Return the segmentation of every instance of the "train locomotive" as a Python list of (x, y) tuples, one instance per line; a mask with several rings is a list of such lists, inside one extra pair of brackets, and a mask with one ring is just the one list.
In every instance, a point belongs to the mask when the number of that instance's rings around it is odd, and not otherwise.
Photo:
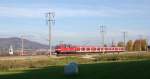
[(94, 53), (115, 53), (115, 52), (119, 53), (120, 52), (124, 52), (125, 50), (125, 48), (123, 47), (107, 47), (93, 46), (78, 46), (67, 44), (69, 45), (65, 44), (59, 44), (61, 45), (57, 45), (55, 48), (55, 52), (58, 54), (79, 54)]

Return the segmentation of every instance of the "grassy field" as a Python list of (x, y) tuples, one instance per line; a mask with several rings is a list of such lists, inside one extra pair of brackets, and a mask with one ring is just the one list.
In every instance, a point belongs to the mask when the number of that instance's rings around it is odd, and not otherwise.
[[(0, 57), (0, 79), (150, 79), (150, 74), (149, 76), (150, 70), (150, 53), (125, 53), (123, 54), (101, 54), (95, 55), (91, 58), (88, 58), (89, 56), (64, 56), (57, 57), (39, 56), (22, 56)], [(64, 65), (72, 61), (76, 61), (75, 62), (79, 63), (79, 74), (75, 76), (71, 76), (69, 77), (64, 75), (63, 72)]]
[(150, 60), (143, 60), (139, 61), (134, 61), (114, 62), (101, 63), (89, 64), (80, 64), (79, 67), (79, 74), (75, 76), (69, 76), (69, 77), (64, 75), (63, 72), (63, 66), (51, 66), (43, 68), (37, 69), (26, 69), (12, 70), (5, 72), (0, 72), (0, 79), (150, 79)]

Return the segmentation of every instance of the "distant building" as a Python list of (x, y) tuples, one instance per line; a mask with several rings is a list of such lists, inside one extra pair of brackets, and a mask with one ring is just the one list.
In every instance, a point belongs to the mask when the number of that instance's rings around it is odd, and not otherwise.
[(12, 45), (10, 45), (9, 51), (9, 55), (13, 55), (14, 54)]

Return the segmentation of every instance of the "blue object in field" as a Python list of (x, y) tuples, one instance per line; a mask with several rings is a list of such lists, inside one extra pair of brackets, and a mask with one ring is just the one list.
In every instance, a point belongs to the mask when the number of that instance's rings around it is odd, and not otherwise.
[(67, 75), (77, 75), (78, 73), (78, 64), (74, 62), (72, 62), (70, 63), (64, 67), (64, 74)]

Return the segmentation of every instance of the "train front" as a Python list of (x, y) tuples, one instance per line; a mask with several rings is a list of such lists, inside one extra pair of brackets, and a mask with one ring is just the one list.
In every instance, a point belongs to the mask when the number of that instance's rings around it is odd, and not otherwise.
[(75, 46), (68, 44), (69, 45), (65, 44), (59, 44), (61, 45), (57, 45), (55, 48), (55, 52), (58, 54), (75, 54), (76, 52), (76, 46)]

